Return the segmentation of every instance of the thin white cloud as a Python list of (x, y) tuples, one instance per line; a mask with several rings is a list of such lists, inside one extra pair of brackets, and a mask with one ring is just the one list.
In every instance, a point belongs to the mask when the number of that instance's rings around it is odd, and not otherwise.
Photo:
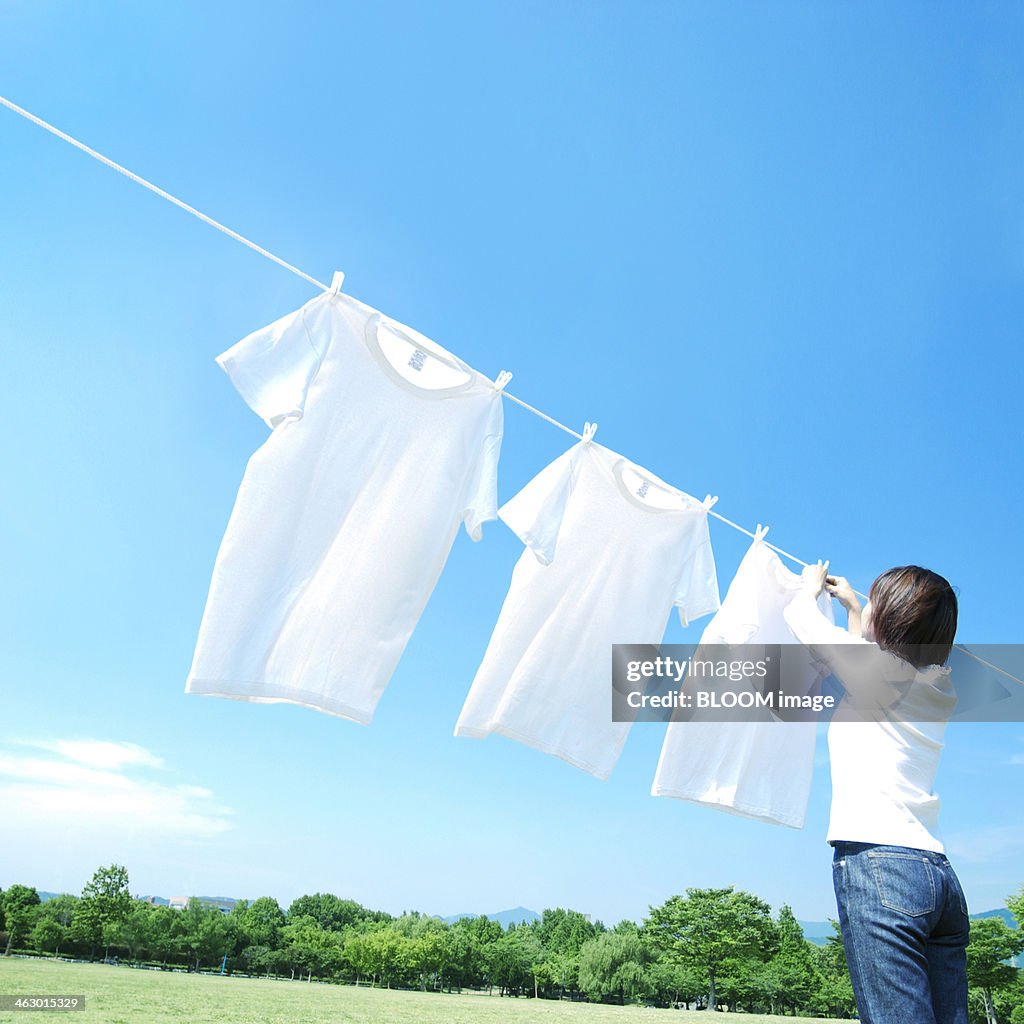
[(92, 739), (59, 740), (37, 740), (21, 741), (25, 745), (30, 746), (60, 754), (66, 759), (95, 768), (116, 770), (131, 765), (159, 768), (164, 768), (164, 760), (136, 743), (120, 741), (108, 741)]
[(1012, 766), (1024, 766), (1024, 754), (1016, 754), (1010, 756), (1005, 763)]
[[(33, 832), (42, 838), (49, 834), (66, 842), (68, 836), (115, 832), (135, 838), (205, 838), (230, 830), (231, 809), (220, 804), (211, 790), (198, 785), (166, 783), (143, 769), (167, 769), (163, 760), (137, 744), (96, 740), (22, 740), (0, 745), (0, 818), (8, 829)], [(38, 749), (51, 752), (50, 758), (36, 755)], [(23, 753), (27, 746), (33, 753)]]

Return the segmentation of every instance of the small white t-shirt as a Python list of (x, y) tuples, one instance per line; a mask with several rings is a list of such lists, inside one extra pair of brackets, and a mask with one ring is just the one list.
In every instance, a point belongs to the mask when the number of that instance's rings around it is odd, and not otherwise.
[(832, 798), (827, 840), (885, 844), (945, 852), (938, 828), (940, 798), (933, 790), (946, 727), (958, 701), (947, 666), (934, 665), (919, 669), (888, 651), (825, 620), (808, 592), (803, 589), (785, 610), (786, 620), (801, 642), (829, 667), (846, 692), (829, 723), (828, 739), (832, 784)]
[(499, 617), (455, 728), (455, 735), (481, 738), (494, 732), (558, 757), (602, 779), (609, 776), (621, 752), (631, 723), (612, 721), (612, 644), (659, 644), (674, 605), (684, 625), (719, 608), (719, 592), (708, 527), (706, 505), (591, 440), (583, 440), (554, 460), (499, 509), (499, 517), (528, 545), (516, 565)]
[(445, 564), (461, 522), (472, 540), (480, 540), (482, 523), (497, 517), (497, 471), (503, 427), (502, 393), (493, 382), (426, 337), (346, 295), (327, 292), (240, 341), (216, 358), (248, 405), (273, 429), (267, 440), (249, 459), (216, 560), (185, 692), (267, 703), (287, 702), (368, 724)]
[[(709, 805), (737, 815), (796, 828), (803, 827), (813, 777), (817, 724), (811, 717), (797, 715), (795, 720), (766, 707), (738, 709), (729, 721), (723, 712), (693, 712), (668, 727), (651, 792), (655, 796), (672, 797)], [(813, 694), (824, 672), (797, 641), (782, 613), (800, 590), (802, 578), (785, 567), (776, 553), (764, 543), (762, 534), (753, 541), (738, 568), (721, 607), (703, 633), (693, 660), (709, 657), (758, 661), (765, 653), (763, 645), (783, 645), (779, 652), (786, 694)], [(833, 621), (832, 601), (824, 592), (818, 600), (822, 620)], [(700, 689), (713, 690), (716, 684), (735, 693), (740, 684), (717, 680), (710, 683), (698, 682)], [(729, 647), (744, 645), (731, 656)], [(715, 645), (713, 650), (701, 652), (704, 645)]]

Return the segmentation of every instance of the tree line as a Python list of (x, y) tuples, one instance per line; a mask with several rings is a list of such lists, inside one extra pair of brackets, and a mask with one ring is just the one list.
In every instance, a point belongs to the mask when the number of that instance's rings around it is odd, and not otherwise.
[[(395, 916), (325, 892), (301, 896), (285, 911), (272, 896), (240, 902), (227, 914), (194, 898), (181, 910), (131, 897), (127, 870), (121, 865), (98, 868), (79, 896), (63, 894), (42, 902), (35, 888), (17, 884), (0, 893), (0, 946), (4, 951), (120, 960), (139, 965), (376, 986), (450, 992), (471, 988), (509, 997), (577, 1000), (847, 1018), (855, 1015), (855, 1003), (836, 921), (829, 941), (819, 946), (807, 940), (788, 905), (773, 918), (769, 905), (755, 895), (732, 888), (691, 888), (653, 908), (641, 924), (626, 920), (610, 928), (568, 908), (545, 909), (539, 921), (504, 926), (483, 916), (447, 922), (412, 910)], [(1024, 949), (1024, 933), (996, 917), (973, 921), (968, 955), (972, 1021), (988, 1024), (1024, 1024), (1024, 973), (1010, 962)], [(1024, 922), (1024, 890), (1006, 902), (1018, 922)]]

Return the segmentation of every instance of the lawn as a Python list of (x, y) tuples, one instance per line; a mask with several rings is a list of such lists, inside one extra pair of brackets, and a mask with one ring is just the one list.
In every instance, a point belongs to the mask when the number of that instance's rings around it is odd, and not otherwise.
[[(486, 1024), (493, 1022), (605, 1024), (620, 1022), (708, 1022), (708, 1013), (621, 1007), (469, 994), (449, 995), (237, 977), (223, 977), (139, 970), (103, 965), (0, 958), (0, 993), (30, 995), (85, 995), (86, 1010), (60, 1016), (76, 1024), (149, 1024), (180, 1021), (189, 1024), (395, 1024)], [(753, 1024), (782, 1021), (795, 1024), (808, 1018), (731, 1015), (717, 1018)], [(0, 1011), (0, 1021), (40, 1020), (36, 1013)]]

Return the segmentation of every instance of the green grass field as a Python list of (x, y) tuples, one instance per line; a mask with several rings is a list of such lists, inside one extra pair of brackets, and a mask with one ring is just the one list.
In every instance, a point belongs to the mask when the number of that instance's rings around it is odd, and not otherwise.
[[(148, 1024), (177, 1021), (193, 1024), (411, 1024), (439, 1024), (569, 1022), (576, 1024), (615, 1024), (619, 1022), (708, 1022), (708, 1013), (621, 1007), (469, 994), (447, 995), (299, 982), (155, 972), (97, 964), (81, 964), (0, 958), (0, 994), (86, 996), (85, 1011), (0, 1011), (0, 1021), (51, 1020), (58, 1016), (75, 1024)], [(795, 1024), (808, 1018), (732, 1015), (715, 1018), (757, 1024), (779, 1021)]]

